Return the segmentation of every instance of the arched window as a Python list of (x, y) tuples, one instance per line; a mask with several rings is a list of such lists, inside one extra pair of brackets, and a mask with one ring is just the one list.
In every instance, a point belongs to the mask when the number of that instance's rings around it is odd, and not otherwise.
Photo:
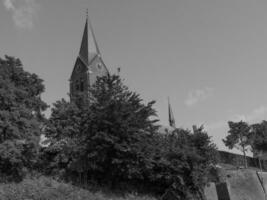
[(84, 91), (84, 81), (82, 80), (80, 80), (80, 91)]

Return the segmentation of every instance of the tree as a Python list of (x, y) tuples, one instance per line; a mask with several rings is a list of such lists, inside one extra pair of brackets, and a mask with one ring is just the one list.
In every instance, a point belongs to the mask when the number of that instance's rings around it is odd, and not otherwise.
[(251, 129), (248, 123), (242, 121), (238, 122), (234, 122), (230, 121), (228, 123), (230, 130), (228, 131), (229, 135), (227, 135), (225, 139), (223, 139), (224, 144), (229, 148), (231, 149), (236, 148), (239, 150), (241, 150), (243, 154), (243, 159), (245, 168), (247, 168), (247, 164), (246, 153), (248, 149), (251, 145), (250, 137), (251, 135)]
[(12, 57), (6, 56), (5, 59), (0, 59), (0, 173), (13, 178), (21, 179), (23, 171), (27, 169), (32, 168), (36, 161), (39, 139), (44, 120), (43, 111), (47, 108), (47, 104), (42, 101), (40, 96), (44, 89), (43, 81), (35, 74), (32, 74), (23, 70), (20, 60)]
[(129, 90), (127, 86), (124, 85), (119, 76), (115, 75), (108, 75), (97, 79), (96, 83), (90, 88), (90, 104), (86, 106), (75, 105), (74, 102), (69, 103), (59, 102), (54, 105), (47, 129), (47, 136), (56, 144), (63, 140), (66, 142), (64, 151), (72, 149), (72, 153), (68, 153), (69, 157), (67, 166), (69, 170), (73, 169), (79, 172), (83, 172), (85, 177), (90, 172), (103, 181), (107, 180), (118, 181), (141, 179), (144, 175), (143, 165), (147, 165), (149, 157), (147, 156), (145, 151), (153, 133), (157, 127), (153, 124), (158, 120), (155, 120), (156, 112), (152, 107), (156, 102), (152, 101), (145, 104), (138, 94)]
[(154, 154), (153, 158), (154, 162), (153, 172), (150, 180), (152, 185), (159, 187), (154, 190), (164, 191), (166, 189), (171, 189), (178, 196), (182, 199), (188, 199), (190, 194), (198, 197), (203, 196), (203, 189), (209, 180), (209, 172), (214, 167), (217, 162), (217, 153), (215, 144), (211, 140), (211, 139), (204, 130), (202, 126), (197, 128), (195, 125), (193, 132), (187, 129), (176, 129), (170, 134), (153, 136), (158, 138), (154, 145)]
[(260, 123), (256, 123), (251, 125), (250, 141), (251, 145), (251, 150), (253, 154), (253, 157), (258, 159), (259, 166), (262, 171), (262, 166), (261, 159), (267, 150), (267, 121), (263, 121)]
[(156, 112), (153, 108), (154, 100), (145, 104), (138, 94), (129, 90), (127, 86), (124, 85), (119, 76), (113, 75), (104, 77), (98, 78), (96, 82), (90, 90), (90, 104), (86, 106), (77, 105), (73, 102), (59, 101), (54, 105), (47, 129), (47, 135), (51, 141), (50, 147), (48, 147), (49, 155), (56, 154), (52, 159), (53, 165), (60, 169), (66, 169), (65, 172), (70, 176), (73, 171), (82, 178), (86, 180), (90, 178), (99, 183), (108, 183), (114, 187), (122, 186), (126, 187), (130, 185), (142, 190), (161, 194), (167, 189), (171, 188), (175, 189), (177, 195), (185, 200), (189, 193), (199, 194), (207, 181), (207, 175), (209, 170), (216, 162), (216, 148), (207, 134), (203, 129), (203, 127), (195, 128), (193, 132), (181, 129), (175, 129), (172, 134), (164, 135), (158, 133), (156, 123)]
[[(123, 84), (119, 76), (115, 75), (99, 78), (94, 86), (90, 89), (91, 97), (90, 116), (86, 124), (88, 125), (84, 133), (86, 143), (90, 145), (87, 146), (87, 151), (90, 155), (89, 161), (99, 166), (100, 171), (113, 180), (122, 180), (141, 179), (144, 175), (142, 166), (148, 164), (147, 160), (148, 158), (145, 150), (150, 138), (157, 128), (154, 124), (158, 120), (152, 119), (156, 117), (156, 111), (151, 107), (155, 104), (154, 100), (145, 104), (138, 94), (129, 90), (128, 87)], [(94, 146), (98, 146), (98, 148), (93, 148)]]
[[(78, 107), (74, 102), (70, 103), (63, 99), (55, 102), (51, 111), (51, 115), (47, 123), (46, 122), (45, 134), (48, 139), (49, 147), (42, 149), (42, 153), (40, 155), (40, 162), (43, 167), (43, 172), (47, 174), (51, 174), (64, 175), (70, 166), (73, 165), (74, 160), (80, 158), (76, 155), (81, 151), (82, 152), (80, 148), (84, 147), (80, 143), (82, 128), (83, 128), (82, 124), (83, 118), (86, 112), (85, 111), (87, 108)], [(57, 173), (61, 170), (61, 174)]]
[(264, 120), (260, 123), (258, 123), (251, 125), (252, 129), (251, 136), (251, 138), (253, 138), (252, 144), (254, 149), (255, 153), (258, 151), (267, 151), (267, 121)]

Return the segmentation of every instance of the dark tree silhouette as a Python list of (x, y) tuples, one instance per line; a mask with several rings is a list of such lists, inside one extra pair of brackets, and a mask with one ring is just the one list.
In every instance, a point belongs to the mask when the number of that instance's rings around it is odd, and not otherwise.
[(44, 89), (43, 81), (35, 74), (32, 74), (23, 70), (20, 60), (12, 57), (6, 56), (5, 59), (0, 59), (0, 173), (13, 178), (21, 179), (25, 170), (33, 167), (33, 166), (37, 160), (36, 158), (41, 131), (45, 117), (41, 113), (47, 108), (47, 104), (42, 101), (40, 96)]

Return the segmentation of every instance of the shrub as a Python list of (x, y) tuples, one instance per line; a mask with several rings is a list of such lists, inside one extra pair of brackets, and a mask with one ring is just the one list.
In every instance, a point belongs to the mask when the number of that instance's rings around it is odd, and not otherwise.
[(153, 161), (154, 165), (152, 169), (153, 172), (150, 177), (150, 184), (156, 186), (160, 192), (164, 191), (167, 189), (171, 189), (184, 200), (189, 194), (198, 195), (203, 195), (203, 188), (208, 181), (208, 175), (210, 170), (217, 161), (217, 153), (215, 145), (211, 142), (210, 138), (204, 130), (202, 126), (192, 132), (188, 130), (178, 129), (174, 130), (171, 134), (165, 135), (158, 135), (154, 145), (154, 154)]

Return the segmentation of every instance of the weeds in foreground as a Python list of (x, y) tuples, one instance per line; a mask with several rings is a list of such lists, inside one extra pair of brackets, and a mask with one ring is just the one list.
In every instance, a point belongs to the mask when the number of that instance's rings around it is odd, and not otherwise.
[(0, 199), (3, 200), (155, 200), (155, 198), (147, 196), (140, 196), (133, 194), (128, 194), (123, 197), (119, 197), (115, 195), (110, 194), (110, 195), (105, 194), (102, 192), (96, 192), (94, 193), (65, 183), (59, 182), (47, 177), (42, 176), (38, 178), (27, 178), (20, 183), (0, 184)]

